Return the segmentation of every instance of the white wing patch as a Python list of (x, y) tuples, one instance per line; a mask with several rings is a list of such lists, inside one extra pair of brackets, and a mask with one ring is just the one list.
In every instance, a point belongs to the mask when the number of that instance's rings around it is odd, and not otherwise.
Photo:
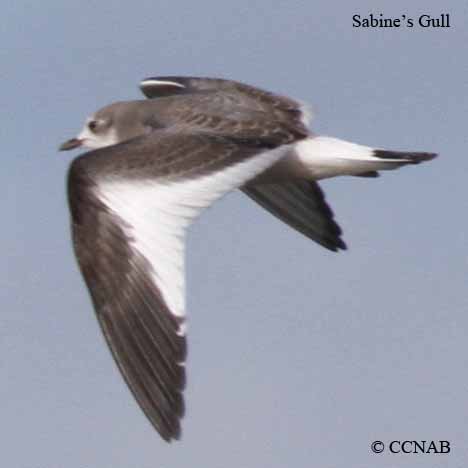
[(314, 113), (313, 115), (312, 107), (307, 103), (303, 102), (299, 102), (300, 105), (299, 108), (301, 115), (301, 120), (304, 126), (308, 128), (313, 118)]
[(185, 88), (185, 86), (177, 82), (166, 80), (148, 79), (140, 82), (140, 86), (143, 88), (147, 87), (162, 86), (173, 86), (181, 88)]
[(158, 287), (168, 307), (175, 316), (181, 317), (185, 316), (185, 282), (184, 261), (185, 233), (187, 228), (203, 209), (209, 206), (228, 192), (241, 186), (250, 179), (266, 169), (285, 155), (290, 148), (284, 147), (258, 154), (244, 161), (212, 174), (192, 179), (166, 183), (163, 179), (134, 182), (115, 178), (104, 179), (99, 182), (100, 197), (105, 204), (129, 225), (127, 232), (132, 244), (151, 264), (153, 280)]

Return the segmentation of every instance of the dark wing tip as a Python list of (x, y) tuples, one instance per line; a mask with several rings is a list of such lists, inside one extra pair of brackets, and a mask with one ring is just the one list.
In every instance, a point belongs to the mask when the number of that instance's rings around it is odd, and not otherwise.
[(389, 160), (398, 160), (403, 161), (408, 164), (418, 164), (422, 162), (429, 161), (437, 157), (438, 155), (437, 153), (425, 152), (414, 152), (394, 151), (382, 150), (378, 149), (373, 151), (373, 156), (374, 156), (380, 159)]
[(358, 174), (354, 175), (357, 177), (368, 178), (375, 178), (380, 177), (380, 174), (376, 171), (368, 171)]
[(346, 243), (339, 237), (335, 239), (334, 239), (333, 243), (329, 242), (328, 244), (322, 243), (322, 246), (334, 252), (338, 252), (341, 250), (346, 251), (344, 250), (348, 250), (348, 247)]
[(175, 441), (179, 441), (180, 440), (182, 436), (182, 432), (180, 423), (178, 422), (175, 426), (169, 429), (163, 428), (158, 427), (153, 424), (153, 426), (157, 431), (163, 440), (168, 443), (171, 443)]
[(292, 183), (245, 186), (242, 191), (268, 211), (297, 231), (331, 251), (347, 250), (347, 246), (341, 237), (343, 232), (334, 219), (334, 213), (326, 202), (324, 193), (316, 182), (299, 181)]

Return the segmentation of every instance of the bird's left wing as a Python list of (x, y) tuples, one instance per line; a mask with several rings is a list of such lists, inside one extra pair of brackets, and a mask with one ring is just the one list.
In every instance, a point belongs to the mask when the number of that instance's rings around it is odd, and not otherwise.
[(76, 159), (70, 167), (68, 185), (74, 246), (79, 265), (90, 292), (103, 333), (121, 372), (139, 404), (151, 422), (166, 441), (180, 436), (180, 420), (185, 412), (182, 393), (185, 383), (184, 361), (186, 353), (184, 283), (184, 237), (186, 228), (202, 211), (226, 193), (240, 186), (276, 162), (284, 153), (283, 147), (266, 150), (257, 140), (253, 143), (204, 134), (191, 135), (172, 131), (161, 131), (116, 145), (90, 152)]

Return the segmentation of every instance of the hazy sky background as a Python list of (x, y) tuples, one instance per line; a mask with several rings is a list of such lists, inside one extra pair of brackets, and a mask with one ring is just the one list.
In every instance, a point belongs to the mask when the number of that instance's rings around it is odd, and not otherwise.
[[(234, 2), (214, 1), (18, 1), (3, 2), (0, 38), (2, 185), (0, 360), (0, 432), (2, 466), (17, 468), (298, 468), (462, 468), (468, 465), (468, 264), (467, 175), (468, 18), (466, 2), (407, 1), (375, 2), (238, 0)], [(437, 151), (442, 156), (431, 163), (388, 173), (376, 180), (341, 178), (323, 183), (350, 250), (336, 255), (307, 240), (237, 193), (225, 198), (195, 224), (188, 241), (188, 309), (190, 321), (187, 404), (182, 441), (167, 446), (158, 436), (139, 409), (120, 376), (103, 341), (71, 249), (64, 177), (73, 154), (56, 152), (59, 144), (77, 133), (87, 115), (111, 101), (141, 98), (136, 85), (142, 77), (169, 74), (221, 76), (240, 80), (310, 102), (316, 114), (314, 131), (388, 149)], [(391, 16), (450, 13), (451, 29), (352, 29), (352, 15), (374, 12)], [(396, 440), (449, 440), (453, 451), (445, 455), (373, 455), (370, 443)]]

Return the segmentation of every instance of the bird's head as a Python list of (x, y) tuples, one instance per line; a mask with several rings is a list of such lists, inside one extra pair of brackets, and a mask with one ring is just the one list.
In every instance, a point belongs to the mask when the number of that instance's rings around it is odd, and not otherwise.
[(144, 134), (148, 132), (148, 126), (144, 126), (143, 101), (128, 101), (124, 102), (116, 102), (99, 110), (86, 119), (84, 127), (77, 136), (64, 142), (59, 148), (60, 151), (82, 147), (92, 149), (97, 149), (113, 145)]

